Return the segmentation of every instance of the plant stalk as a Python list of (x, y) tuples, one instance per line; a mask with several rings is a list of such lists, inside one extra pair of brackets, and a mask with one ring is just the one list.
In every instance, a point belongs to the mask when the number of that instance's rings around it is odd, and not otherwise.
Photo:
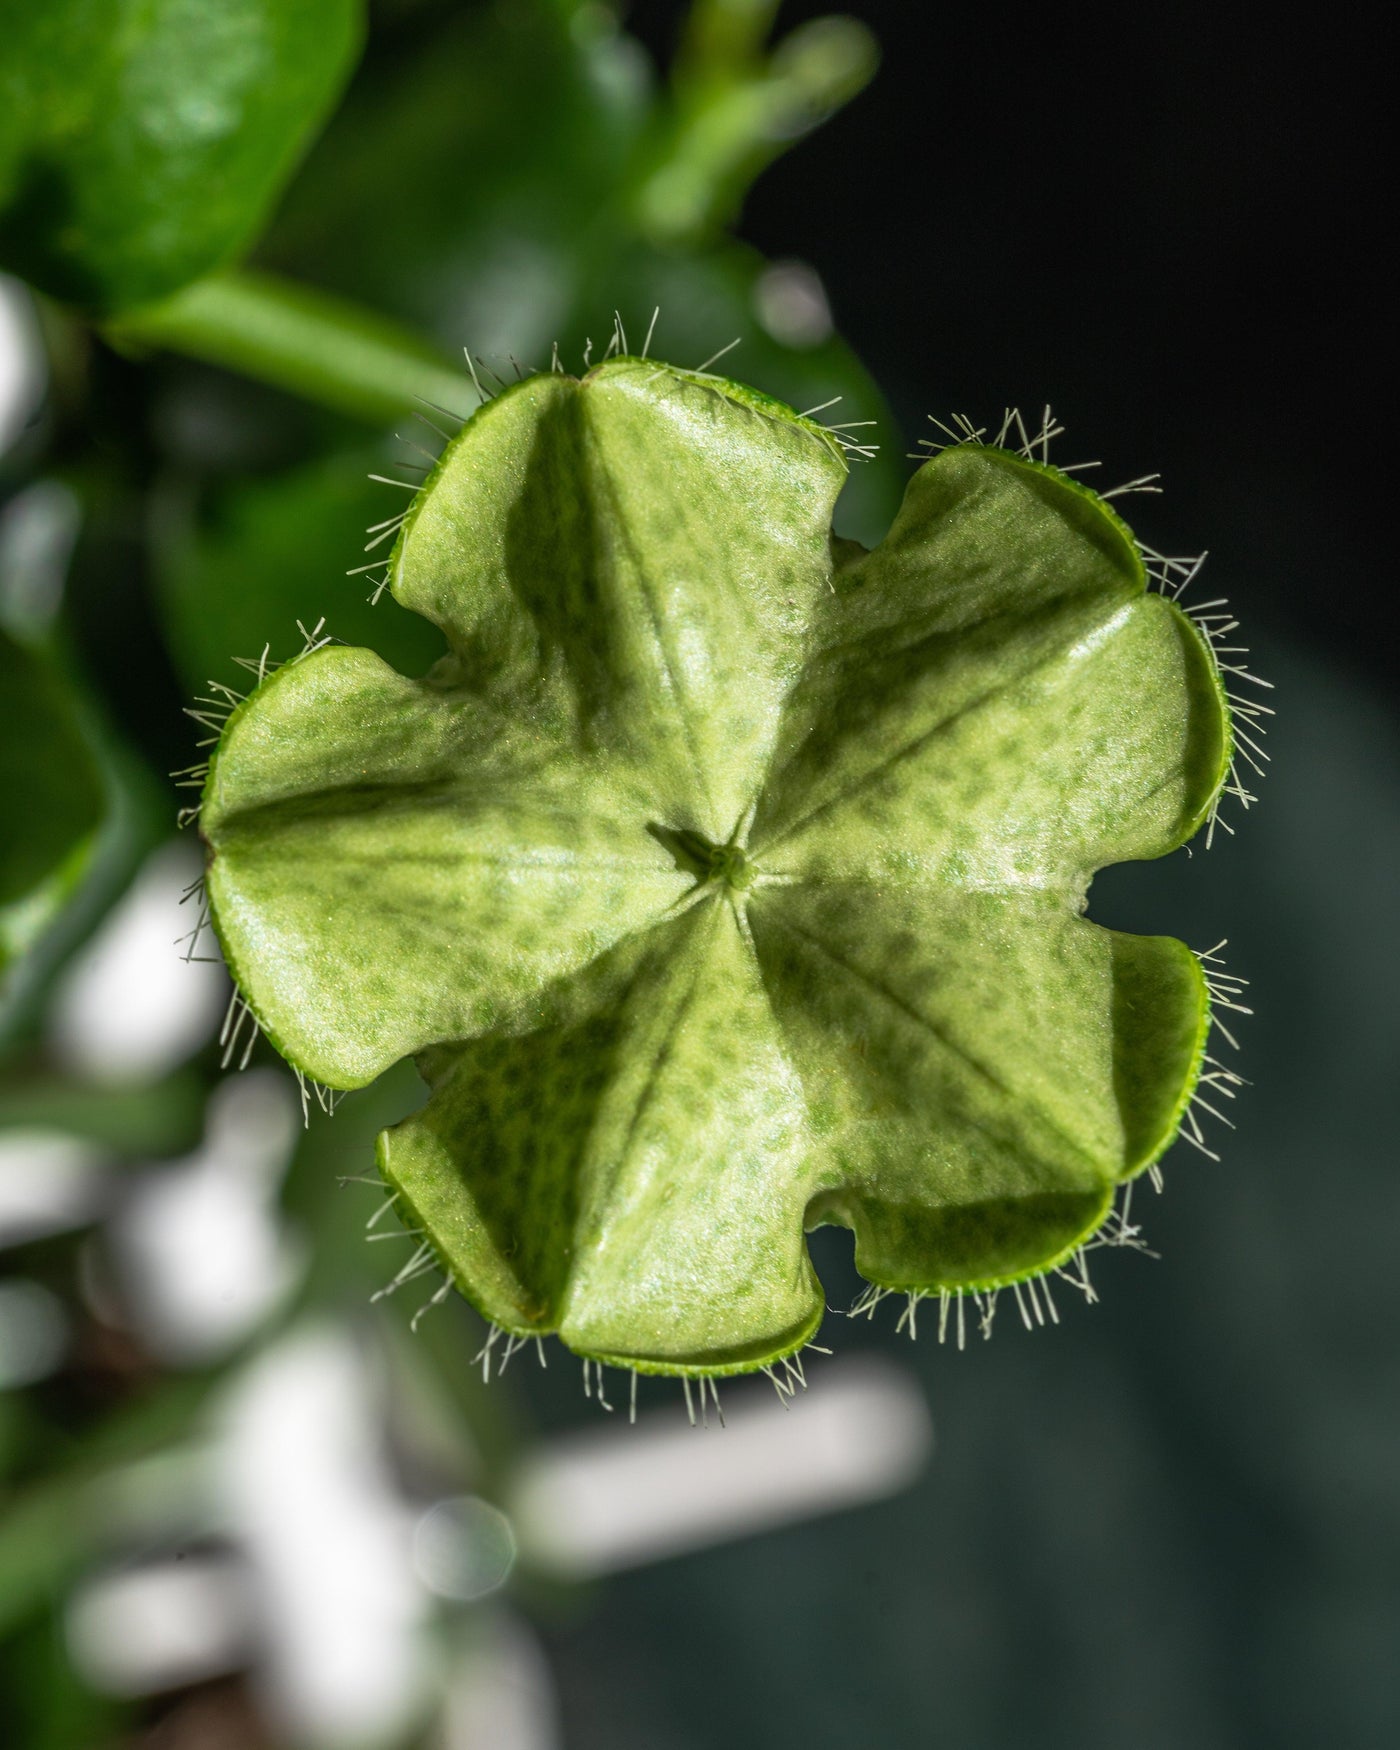
[(463, 418), (480, 400), (469, 376), (411, 330), (342, 298), (262, 272), (247, 269), (224, 272), (196, 282), (161, 304), (125, 314), (108, 324), (104, 333), (121, 348), (165, 348), (223, 366), (367, 423), (386, 425), (424, 401)]

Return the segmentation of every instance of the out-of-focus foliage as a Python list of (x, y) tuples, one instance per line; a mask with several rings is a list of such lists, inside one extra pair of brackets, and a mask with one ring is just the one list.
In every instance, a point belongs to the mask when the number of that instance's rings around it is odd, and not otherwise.
[(879, 51), (867, 28), (850, 17), (816, 18), (792, 32), (770, 56), (762, 52), (760, 34), (777, 11), (776, 0), (729, 0), (723, 4), (697, 8), (673, 70), (674, 103), (661, 124), (661, 144), (652, 165), (638, 182), (631, 200), (639, 224), (657, 241), (693, 239), (736, 217), (749, 183), (764, 166), (863, 87), (875, 71)]
[(405, 612), (389, 595), (371, 606), (370, 585), (345, 574), (360, 559), (364, 528), (384, 515), (385, 490), (366, 476), (381, 459), (372, 450), (348, 448), (261, 480), (214, 482), (202, 493), (189, 481), (169, 483), (156, 509), (162, 536), (156, 554), (156, 574), (171, 653), (185, 682), (197, 692), (211, 676), (227, 676), (231, 657), (257, 658), (270, 640), (272, 661), (287, 656), (298, 639), (290, 604), (310, 627), (324, 616), (346, 643), (374, 643), (402, 672), (421, 673), (444, 651), (443, 639), (423, 619)]
[[(556, 342), (569, 369), (603, 353), (619, 310), (628, 343), (639, 351), (656, 313), (652, 350), (695, 365), (736, 341), (724, 364), (797, 408), (824, 407), (823, 419), (884, 424), (880, 454), (854, 465), (836, 518), (841, 531), (873, 543), (897, 504), (901, 474), (880, 394), (835, 330), (816, 276), (798, 264), (772, 264), (717, 230), (713, 213), (688, 236), (655, 237), (640, 194), (660, 164), (688, 163), (696, 129), (676, 122), (705, 108), (680, 69), (668, 86), (606, 8), (532, 1), (445, 10), (418, 31), (402, 28), (366, 59), (344, 102), (295, 180), (258, 252), (259, 263), (351, 297), (436, 339), (448, 354), (469, 346), (485, 385), (549, 363)], [(230, 473), (223, 452), (201, 461), (199, 442), (176, 449), (155, 509), (162, 537), (154, 553), (171, 655), (187, 686), (234, 679), (233, 657), (288, 656), (298, 645), (297, 620), (352, 643), (371, 643), (407, 672), (422, 672), (439, 647), (387, 597), (370, 610), (371, 585), (348, 573), (364, 560), (362, 531), (396, 509), (394, 493), (365, 479), (389, 462), (419, 464), (476, 396), (464, 369), (459, 394), (445, 411), (425, 405), (377, 450), (343, 427), (322, 422), (291, 465)], [(835, 107), (873, 68), (870, 36), (852, 25), (843, 58), (822, 50), (832, 88), (798, 115), (780, 93), (748, 104), (730, 138), (786, 143)], [(756, 14), (739, 31), (732, 64), (708, 48), (704, 85), (714, 103), (733, 85), (768, 80)], [(271, 421), (259, 431), (269, 461), (278, 462), (286, 437)], [(731, 167), (718, 213), (731, 209), (739, 186)], [(181, 385), (171, 419), (180, 420), (189, 390)], [(766, 158), (750, 151), (743, 159), (751, 175)]]
[[(759, 51), (770, 8), (739, 8), (750, 15), (724, 60), (711, 49), (701, 90), (680, 64), (672, 83), (661, 83), (643, 53), (604, 6), (532, 3), (467, 7), (393, 54), (370, 58), (294, 184), (259, 253), (266, 264), (325, 284), (411, 322), (456, 352), (464, 345), (507, 381), (521, 368), (547, 366), (555, 342), (567, 369), (601, 356), (620, 310), (628, 346), (639, 352), (656, 310), (653, 352), (692, 366), (736, 341), (725, 367), (800, 409), (840, 400), (832, 419), (881, 421), (884, 401), (835, 331), (814, 276), (770, 265), (716, 228), (756, 169), (850, 95), (873, 73), (874, 47), (867, 31), (847, 21), (821, 51), (822, 79), (809, 75), (810, 104), (794, 111), (783, 80)], [(898, 500), (899, 471), (888, 462), (855, 470), (842, 510), (844, 531), (871, 542), (883, 532)], [(684, 229), (656, 224), (646, 192), (658, 175), (674, 173), (707, 192)], [(753, 86), (761, 90), (727, 126), (736, 161), (710, 154), (700, 120)], [(791, 38), (777, 50), (777, 65), (806, 59)]]
[(4, 817), (0, 832), (0, 970), (32, 940), (80, 880), (93, 834), (101, 818), (103, 801), (101, 779), (62, 679), (50, 663), (0, 630), (0, 791)]
[(240, 252), (252, 239), (309, 137), (338, 94), (360, 45), (362, 0), (24, 0), (0, 4), (0, 260), (55, 296), (104, 314), (161, 297)]

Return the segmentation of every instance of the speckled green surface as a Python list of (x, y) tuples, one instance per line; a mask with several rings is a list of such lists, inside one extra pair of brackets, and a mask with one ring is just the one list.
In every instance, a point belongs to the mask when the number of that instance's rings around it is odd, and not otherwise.
[(803, 1229), (835, 1221), (855, 1229), (858, 1266), (873, 1283), (915, 1291), (1001, 1285), (1054, 1265), (1103, 1220), (1117, 1185), (1155, 1160), (1173, 1137), (1200, 1066), (1208, 999), (1197, 959), (1177, 941), (1111, 934), (1082, 917), (1088, 881), (1107, 862), (1161, 855), (1192, 836), (1220, 791), (1229, 757), (1229, 722), (1211, 656), (1192, 622), (1148, 587), (1134, 540), (1108, 506), (1055, 469), (977, 444), (949, 449), (919, 468), (886, 543), (869, 555), (828, 533), (845, 461), (822, 429), (736, 384), (621, 358), (584, 377), (532, 376), (482, 408), (448, 448), (400, 534), (391, 565), (394, 595), (441, 627), (453, 652), (422, 680), (404, 679), (366, 650), (328, 647), (277, 671), (229, 720), (211, 770), (202, 813), (214, 922), (252, 1012), (293, 1064), (333, 1087), (359, 1086), (412, 1052), (433, 1090), (425, 1108), (381, 1138), (381, 1170), (464, 1294), (509, 1331), (558, 1334), (579, 1353), (645, 1369), (724, 1372), (759, 1366), (810, 1338), (823, 1312)]

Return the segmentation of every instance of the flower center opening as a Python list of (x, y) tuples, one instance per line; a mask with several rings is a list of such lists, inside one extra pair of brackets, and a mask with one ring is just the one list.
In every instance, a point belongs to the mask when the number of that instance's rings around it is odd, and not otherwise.
[(678, 866), (696, 875), (703, 882), (721, 884), (742, 891), (751, 885), (755, 872), (742, 847), (734, 843), (717, 844), (692, 829), (674, 829), (653, 825), (648, 830), (673, 854)]

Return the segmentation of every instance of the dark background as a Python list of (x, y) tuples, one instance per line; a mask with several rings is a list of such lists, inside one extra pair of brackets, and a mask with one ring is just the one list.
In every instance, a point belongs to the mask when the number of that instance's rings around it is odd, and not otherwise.
[[(1262, 6), (939, 6), (907, 0), (863, 0), (847, 8), (875, 30), (884, 58), (872, 87), (757, 182), (739, 230), (769, 255), (806, 258), (823, 274), (837, 320), (893, 403), (909, 439), (925, 434), (924, 415), (955, 410), (995, 421), (1006, 404), (1056, 407), (1076, 456), (1100, 457), (1121, 479), (1160, 469), (1170, 497), (1152, 512), (1167, 538), (1212, 548), (1216, 580), (1260, 579), (1247, 611), (1391, 682), (1392, 555), (1382, 545), (1378, 514), (1392, 492), (1387, 417), (1395, 380), (1394, 281), (1384, 261), (1392, 225), (1383, 166), (1393, 155), (1394, 86), (1388, 20), (1379, 7), (1336, 7), (1301, 26)], [(647, 2), (632, 8), (628, 25), (664, 56), (681, 7)], [(788, 0), (780, 16), (786, 27), (828, 10), (810, 0)]]

